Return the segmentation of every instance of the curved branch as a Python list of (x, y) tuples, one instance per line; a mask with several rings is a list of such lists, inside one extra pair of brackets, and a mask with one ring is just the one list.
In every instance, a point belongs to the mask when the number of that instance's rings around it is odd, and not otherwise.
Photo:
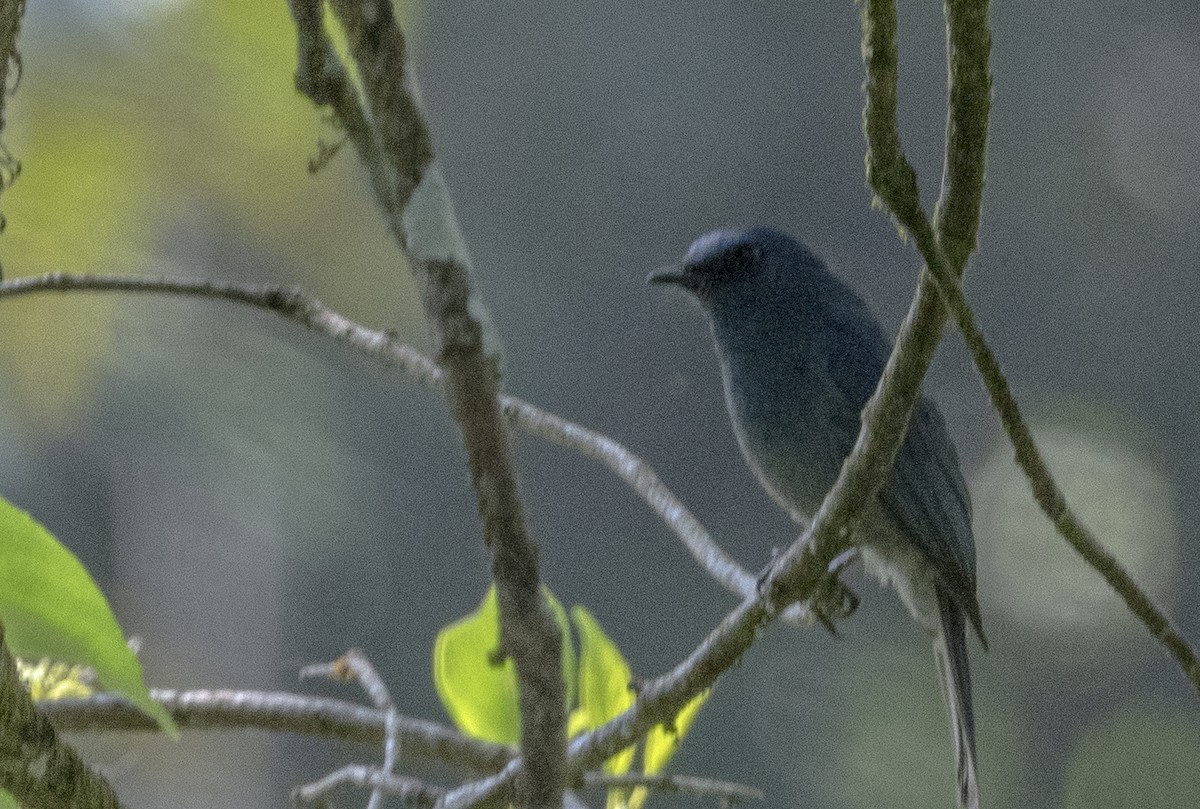
[(1071, 508), (1044, 460), (1023, 417), (997, 359), (987, 344), (956, 279), (948, 277), (937, 279), (938, 289), (964, 337), (975, 364), (1015, 451), (1015, 459), (1030, 482), (1035, 500), (1059, 532), (1085, 561), (1114, 589), (1134, 615), (1170, 653), (1198, 693), (1200, 693), (1200, 661), (1195, 650), (1162, 609), (1138, 585), (1131, 575), (1086, 526)]
[[(342, 316), (319, 301), (295, 289), (179, 279), (52, 273), (0, 282), (0, 299), (40, 293), (72, 291), (154, 293), (228, 301), (269, 311), (345, 343), (370, 356), (396, 366), (424, 386), (440, 390), (444, 384), (444, 372), (434, 361), (385, 332), (371, 329)], [(709, 575), (741, 599), (754, 595), (758, 581), (723, 551), (689, 510), (661, 481), (652, 466), (614, 439), (557, 416), (519, 398), (502, 394), (499, 399), (504, 416), (513, 426), (605, 464), (664, 520)], [(803, 616), (789, 613), (783, 617), (799, 624)]]

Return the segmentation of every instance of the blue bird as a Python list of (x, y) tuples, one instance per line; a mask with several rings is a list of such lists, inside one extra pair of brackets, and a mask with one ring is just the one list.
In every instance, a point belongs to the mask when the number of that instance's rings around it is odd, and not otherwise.
[[(762, 228), (717, 230), (695, 240), (680, 265), (651, 273), (650, 282), (680, 286), (698, 300), (709, 321), (720, 363), (726, 401), (741, 452), (762, 485), (785, 510), (802, 523), (814, 514), (854, 445), (860, 426), (860, 413), (878, 383), (890, 352), (890, 342), (860, 296), (831, 274), (805, 245), (777, 229)], [(935, 404), (922, 396), (914, 412), (905, 441), (876, 502), (866, 507), (853, 539), (869, 571), (895, 588), (917, 622), (931, 634), (952, 724), (956, 760), (959, 806), (978, 809), (975, 738), (966, 637), (968, 620), (986, 649), (976, 591), (975, 553), (968, 496), (954, 448)]]

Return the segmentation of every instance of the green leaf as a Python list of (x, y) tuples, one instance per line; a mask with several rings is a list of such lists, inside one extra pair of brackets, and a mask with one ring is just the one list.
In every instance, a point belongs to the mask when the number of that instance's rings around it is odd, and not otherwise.
[[(496, 591), (492, 585), (478, 610), (441, 630), (435, 641), (433, 655), (433, 675), (439, 697), (454, 722), (463, 732), (476, 738), (503, 744), (517, 744), (520, 738), (520, 717), (517, 677), (512, 659), (497, 662), (500, 646), (499, 613)], [(577, 667), (565, 610), (546, 587), (542, 594), (563, 635), (562, 665), (567, 704), (573, 702)]]
[(543, 595), (560, 630), (562, 641), (562, 667), (564, 682), (565, 703), (568, 709), (575, 704), (577, 688), (577, 671), (578, 667), (571, 632), (570, 624), (566, 610), (548, 588), (543, 586)]
[(579, 704), (586, 719), (584, 727), (589, 730), (596, 728), (630, 708), (635, 703), (635, 695), (630, 687), (632, 673), (621, 652), (585, 607), (577, 605), (572, 608), (571, 614), (580, 639)]
[(4, 622), (6, 640), (13, 654), (28, 659), (47, 657), (64, 663), (90, 665), (105, 688), (123, 696), (155, 720), (173, 739), (178, 737), (178, 728), (164, 708), (150, 698), (139, 661), (129, 648), (108, 603), (79, 560), (28, 514), (0, 497), (0, 618)]
[(463, 732), (473, 737), (498, 743), (516, 745), (520, 738), (520, 718), (515, 667), (511, 659), (496, 660), (500, 648), (498, 599), (493, 585), (475, 612), (442, 629), (435, 640), (433, 658), (434, 681), (441, 701), (454, 722)]
[[(661, 725), (655, 726), (646, 737), (643, 753), (643, 774), (652, 775), (661, 772), (677, 750), (700, 708), (711, 694), (711, 689), (706, 689), (686, 704), (676, 716), (671, 726)], [(639, 787), (634, 789), (625, 809), (641, 809), (650, 794), (646, 787)]]
[(10, 793), (6, 790), (0, 788), (0, 809), (20, 809), (20, 807)]
[[(575, 605), (570, 612), (580, 639), (579, 705), (583, 728), (588, 730), (596, 728), (632, 707), (636, 697), (630, 686), (632, 674), (628, 664), (616, 645), (605, 633), (596, 619), (582, 605)], [(636, 746), (632, 745), (605, 761), (604, 770), (611, 774), (626, 774), (634, 761)], [(622, 809), (628, 804), (629, 789), (609, 789), (607, 803), (608, 809)]]
[(711, 693), (711, 689), (706, 689), (686, 704), (676, 716), (672, 726), (660, 725), (653, 728), (647, 736), (643, 756), (643, 773), (649, 775), (660, 773), (675, 753), (694, 720), (699, 710)]

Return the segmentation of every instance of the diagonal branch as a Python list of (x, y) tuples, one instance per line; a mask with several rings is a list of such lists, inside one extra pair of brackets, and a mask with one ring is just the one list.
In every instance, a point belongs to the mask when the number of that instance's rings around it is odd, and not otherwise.
[(331, 0), (330, 5), (345, 34), (362, 93), (352, 86), (326, 35), (320, 0), (289, 0), (298, 31), (297, 87), (317, 104), (331, 107), (348, 133), (370, 175), (378, 203), (397, 242), (420, 283), (425, 314), (445, 377), (446, 396), (461, 430), (498, 594), (502, 645), (515, 664), (518, 678), (523, 747), (533, 763), (518, 785), (517, 804), (534, 809), (561, 806), (565, 774), (566, 710), (560, 661), (562, 640), (558, 627), (543, 604), (536, 547), (527, 532), (499, 401), (498, 358), (485, 352), (482, 308), (471, 293), (470, 263), (444, 182), (433, 158), (432, 140), (420, 108), (403, 35), (394, 20), (390, 0)]

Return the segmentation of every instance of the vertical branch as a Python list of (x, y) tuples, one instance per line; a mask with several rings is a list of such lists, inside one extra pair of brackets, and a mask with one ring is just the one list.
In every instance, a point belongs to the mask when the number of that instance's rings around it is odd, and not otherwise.
[[(11, 82), (13, 89), (19, 81), (21, 68), (20, 56), (16, 48), (16, 41), (25, 8), (25, 0), (1, 0), (0, 5), (0, 132), (4, 129), (7, 121), (4, 108)], [(15, 71), (16, 76), (10, 76), (10, 68)]]
[[(16, 41), (25, 8), (25, 0), (0, 0), (0, 136), (2, 136), (7, 123), (6, 106), (9, 94), (14, 90), (19, 82), (22, 64), (20, 55), (16, 47)], [(0, 190), (4, 189), (15, 180), (20, 171), (21, 164), (9, 151), (6, 145), (0, 139)], [(0, 232), (4, 229), (5, 221), (3, 215), (0, 215)], [(0, 268), (0, 278), (2, 278), (2, 268)]]
[[(849, 515), (857, 513), (859, 502), (869, 502), (876, 496), (902, 442), (913, 407), (920, 395), (921, 384), (941, 335), (946, 316), (929, 273), (922, 273), (917, 290), (875, 392), (862, 412), (862, 426), (853, 449), (804, 538), (777, 559), (774, 568), (788, 573), (769, 579), (771, 597), (780, 604), (811, 595), (814, 570), (827, 565), (849, 544)], [(867, 142), (866, 171), (869, 182), (882, 203), (891, 210), (898, 225), (908, 230), (927, 259), (937, 261), (935, 236), (921, 206), (915, 171), (902, 153), (896, 122), (897, 57), (895, 0), (866, 0), (862, 12), (862, 54), (866, 66), (864, 128)], [(830, 537), (808, 545), (807, 537)], [(838, 527), (832, 535), (826, 533), (826, 524)]]
[(3, 638), (3, 630), (0, 626), (0, 786), (8, 791), (25, 809), (121, 809), (113, 789), (103, 777), (89, 769), (74, 750), (59, 739), (52, 725), (35, 710), (28, 693), (19, 678), (16, 665)]
[(936, 214), (936, 236), (920, 204), (914, 172), (901, 151), (896, 125), (896, 95), (897, 63), (894, 0), (866, 0), (863, 10), (863, 54), (867, 69), (864, 127), (868, 144), (867, 171), (870, 184), (901, 226), (910, 231), (927, 265), (919, 284), (918, 298), (929, 298), (939, 311), (943, 308), (929, 292), (932, 285), (959, 328), (1012, 444), (1017, 462), (1030, 481), (1035, 501), (1070, 545), (1104, 578), (1154, 637), (1166, 647), (1196, 689), (1200, 692), (1200, 657), (1163, 612), (1074, 513), (1044, 461), (996, 359), (978, 327), (958, 281), (976, 244), (985, 174), (986, 145), (991, 98), (990, 47), (987, 0), (946, 0), (949, 102), (941, 197)]
[(935, 210), (934, 225), (940, 241), (955, 275), (961, 276), (969, 256), (975, 249), (982, 204), (986, 159), (986, 148), (991, 98), (991, 78), (989, 68), (991, 40), (987, 22), (988, 0), (946, 0), (949, 107), (947, 119), (941, 198)]
[(561, 671), (561, 635), (543, 604), (536, 546), (527, 533), (500, 402), (498, 358), (485, 352), (486, 313), (471, 291), (470, 262), (445, 184), (434, 160), (432, 141), (408, 63), (407, 44), (394, 19), (389, 0), (329, 0), (344, 31), (362, 89), (362, 98), (347, 77), (324, 31), (320, 0), (289, 0), (299, 33), (297, 87), (317, 103), (331, 107), (368, 169), (377, 200), (398, 243), (420, 283), (425, 314), (445, 378), (448, 401), (461, 430), (498, 593), (503, 651), (514, 660), (519, 682), (523, 751), (527, 765), (517, 785), (516, 801), (524, 807), (560, 807), (565, 777), (565, 697)]

